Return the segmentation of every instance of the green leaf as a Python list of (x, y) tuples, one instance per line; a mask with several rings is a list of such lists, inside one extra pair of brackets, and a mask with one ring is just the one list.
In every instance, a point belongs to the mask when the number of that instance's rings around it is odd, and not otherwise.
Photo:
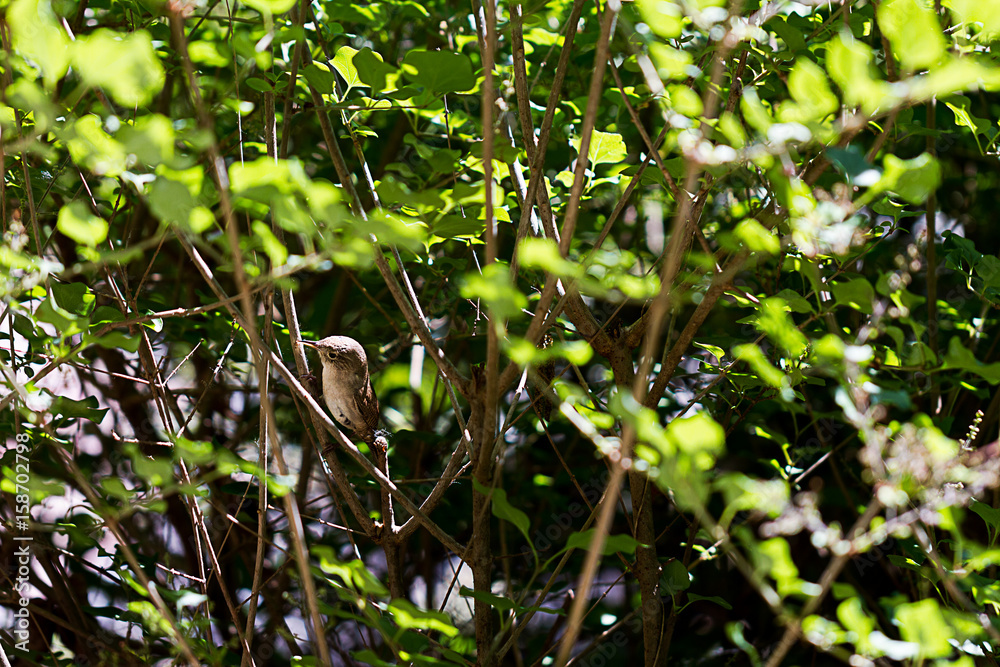
[(791, 311), (797, 313), (814, 313), (813, 305), (800, 294), (790, 289), (783, 289), (775, 295), (778, 298), (782, 299)]
[(83, 317), (87, 316), (95, 309), (96, 297), (85, 284), (79, 282), (67, 283), (61, 283), (53, 282), (50, 287), (50, 298), (64, 312)]
[(990, 0), (951, 0), (946, 4), (954, 15), (962, 22), (979, 27), (979, 31), (975, 36), (976, 41), (988, 43), (1000, 37), (1000, 4)]
[[(40, 132), (46, 132), (52, 127), (61, 113), (52, 102), (48, 93), (40, 86), (28, 79), (20, 79), (11, 84), (7, 89), (7, 100), (13, 107), (31, 115), (35, 122), (35, 131)], [(4, 127), (5, 132), (9, 128)]]
[(775, 581), (778, 594), (783, 598), (791, 594), (804, 592), (810, 585), (799, 577), (799, 572), (791, 556), (790, 546), (785, 538), (776, 537), (764, 541), (759, 544), (759, 554), (754, 555), (757, 559)]
[(273, 92), (274, 88), (270, 82), (260, 77), (249, 77), (245, 82), (246, 85), (253, 90), (260, 93), (266, 93)]
[(843, 92), (844, 100), (850, 105), (860, 105), (867, 113), (872, 114), (877, 110), (891, 107), (897, 102), (898, 98), (885, 82), (875, 79), (872, 67), (873, 54), (870, 48), (854, 39), (850, 33), (845, 32), (829, 42), (827, 62), (827, 68), (830, 75)]
[(744, 116), (749, 124), (758, 132), (762, 134), (766, 133), (768, 128), (773, 124), (772, 118), (760, 100), (755, 87), (747, 87), (744, 91), (740, 101), (742, 111)]
[(679, 3), (674, 0), (637, 0), (635, 4), (645, 22), (654, 33), (660, 37), (667, 39), (679, 37), (683, 26), (683, 15)]
[(209, 464), (215, 460), (217, 455), (212, 443), (204, 441), (192, 441), (183, 437), (177, 437), (175, 441), (174, 459), (178, 461), (182, 460), (193, 465)]
[(959, 336), (953, 336), (949, 341), (948, 349), (944, 359), (944, 368), (965, 370), (980, 376), (993, 385), (1000, 383), (1000, 361), (989, 364), (984, 364), (976, 358), (975, 354), (963, 345)]
[(1000, 87), (1000, 71), (987, 62), (971, 57), (949, 58), (944, 63), (933, 68), (925, 75), (911, 78), (909, 99), (916, 101), (946, 96), (960, 91), (977, 89), (996, 90)]
[(133, 353), (137, 352), (141, 341), (141, 336), (130, 336), (120, 331), (112, 331), (100, 337), (92, 337), (89, 333), (85, 337), (86, 341), (95, 343), (106, 349), (121, 349)]
[(84, 82), (91, 86), (100, 88), (106, 92), (118, 103), (127, 107), (146, 105), (163, 86), (165, 77), (163, 67), (153, 47), (150, 35), (142, 30), (125, 34), (106, 29), (98, 29), (91, 34), (78, 37), (72, 47), (73, 68), (79, 72)]
[[(640, 543), (629, 535), (625, 534), (606, 535), (601, 553), (605, 556), (621, 553), (632, 554)], [(565, 549), (575, 549), (588, 550), (591, 545), (596, 529), (591, 529), (584, 531), (572, 533), (567, 540)]]
[(397, 69), (383, 62), (382, 56), (368, 47), (364, 47), (353, 56), (353, 63), (356, 68), (358, 77), (363, 84), (371, 87), (373, 94), (381, 92), (386, 89), (386, 80), (388, 75), (395, 73)]
[(385, 587), (367, 568), (364, 562), (359, 559), (344, 561), (338, 559), (333, 548), (326, 545), (314, 545), (309, 550), (318, 557), (320, 562), (320, 569), (326, 574), (338, 577), (348, 589), (361, 595), (371, 595), (375, 597), (384, 597), (388, 595), (388, 591)]
[(475, 273), (467, 274), (461, 289), (462, 296), (469, 299), (481, 299), (493, 309), (498, 317), (502, 319), (507, 319), (523, 315), (522, 310), (527, 307), (527, 299), (513, 284), (510, 277), (508, 267), (498, 263), (494, 263), (484, 267), (482, 273)]
[(886, 154), (884, 161), (884, 172), (882, 177), (872, 189), (869, 194), (885, 191), (893, 192), (906, 201), (915, 204), (923, 203), (931, 193), (939, 187), (942, 176), (940, 163), (932, 156), (926, 152), (917, 157), (906, 160), (901, 159), (892, 154)]
[[(365, 649), (351, 653), (351, 655), (358, 663), (375, 667), (395, 667), (396, 662), (388, 662), (380, 658), (377, 653), (369, 649)], [(298, 664), (293, 661), (292, 665), (302, 665), (302, 667), (315, 665), (316, 661), (307, 662), (308, 658), (304, 656)]]
[(869, 187), (878, 182), (881, 176), (881, 172), (868, 162), (861, 150), (855, 145), (851, 145), (844, 149), (833, 147), (826, 149), (826, 156), (838, 171), (848, 177), (851, 183), (863, 187)]
[(463, 54), (449, 51), (433, 51), (409, 50), (403, 60), (402, 69), (406, 77), (415, 83), (437, 94), (450, 93), (471, 90), (476, 83), (471, 60)]
[(431, 230), (434, 236), (444, 239), (467, 237), (477, 237), (485, 230), (485, 221), (478, 218), (474, 218), (457, 214), (450, 214), (442, 217), (433, 223)]
[(224, 67), (229, 64), (231, 56), (225, 43), (200, 40), (194, 40), (189, 45), (189, 54), (192, 61), (210, 67)]
[(290, 10), (295, 4), (297, 0), (246, 0), (247, 5), (266, 15), (273, 15), (282, 14)]
[(732, 350), (733, 356), (738, 360), (746, 362), (762, 381), (776, 388), (782, 388), (785, 380), (785, 374), (771, 364), (764, 354), (756, 344), (750, 343), (736, 346)]
[(875, 300), (875, 292), (873, 286), (864, 278), (858, 277), (845, 281), (833, 283), (830, 288), (837, 303), (868, 314), (873, 313), (873, 304)]
[(860, 598), (855, 596), (844, 601), (837, 607), (837, 617), (843, 626), (857, 637), (857, 646), (859, 653), (870, 654), (872, 650), (872, 646), (869, 637), (875, 628), (875, 621), (865, 612)]
[(524, 512), (516, 508), (508, 502), (506, 491), (500, 488), (489, 489), (482, 486), (477, 480), (473, 480), (474, 487), (480, 494), (491, 496), (492, 500), (491, 504), (493, 515), (512, 524), (530, 541), (530, 537), (528, 533), (530, 526), (530, 520)]
[(942, 658), (952, 653), (952, 647), (948, 640), (954, 634), (946, 621), (936, 599), (928, 598), (914, 603), (905, 603), (896, 608), (895, 615), (902, 638), (919, 646), (919, 655), (924, 658)]
[(42, 301), (35, 314), (38, 321), (49, 323), (55, 326), (60, 337), (72, 336), (86, 329), (88, 325), (85, 318), (76, 317), (71, 313), (59, 307), (54, 298), (50, 297)]
[(127, 489), (121, 479), (117, 477), (104, 477), (100, 482), (100, 487), (106, 497), (111, 498), (115, 500), (128, 502), (137, 492)]
[(387, 611), (401, 628), (436, 631), (450, 637), (458, 636), (459, 630), (453, 625), (449, 616), (442, 612), (421, 610), (406, 599), (395, 599), (387, 606)]
[(905, 69), (913, 71), (929, 68), (939, 62), (945, 55), (947, 46), (937, 17), (927, 5), (917, 0), (885, 0), (878, 4), (877, 15), (879, 26), (890, 42), (894, 54)]
[(771, 297), (762, 301), (758, 308), (757, 326), (762, 331), (768, 334), (769, 338), (793, 358), (798, 358), (805, 352), (808, 342), (804, 334), (795, 326), (794, 322), (787, 312), (790, 308), (781, 298)]
[(988, 504), (977, 500), (973, 498), (970, 507), (971, 510), (982, 518), (987, 525), (995, 532), (1000, 531), (1000, 509), (994, 508)]
[(91, 317), (91, 325), (94, 326), (111, 323), (117, 323), (122, 322), (126, 319), (117, 308), (113, 308), (109, 306), (99, 306), (93, 313)]
[(100, 423), (110, 408), (99, 408), (99, 403), (96, 397), (90, 396), (80, 400), (75, 400), (62, 396), (57, 396), (54, 401), (50, 409), (53, 414), (59, 415), (64, 418), (85, 419), (95, 423)]
[(780, 251), (781, 243), (777, 235), (767, 229), (756, 220), (749, 218), (738, 223), (734, 231), (736, 235), (751, 251), (775, 255)]
[(966, 127), (971, 130), (978, 143), (978, 136), (986, 133), (984, 129), (990, 126), (987, 120), (979, 118), (974, 118), (969, 110), (971, 103), (967, 97), (961, 96), (956, 96), (953, 101), (945, 101), (946, 106), (953, 112), (956, 124)]
[(275, 267), (284, 265), (288, 257), (288, 252), (285, 247), (273, 233), (268, 225), (260, 221), (254, 221), (252, 224), (254, 235), (269, 258), (272, 266)]
[(807, 47), (805, 37), (800, 29), (790, 24), (789, 20), (792, 16), (786, 17), (779, 16), (768, 22), (768, 28), (781, 38), (790, 53), (797, 53), (806, 50)]
[(683, 563), (675, 559), (672, 559), (663, 565), (660, 577), (660, 593), (672, 596), (688, 589), (691, 584), (692, 576)]
[(126, 125), (121, 128), (116, 136), (120, 139), (126, 151), (130, 154), (135, 155), (139, 162), (152, 167), (165, 162), (170, 163), (174, 157), (175, 132), (170, 119), (160, 114), (150, 114), (138, 118), (133, 125)]
[[(602, 163), (615, 164), (622, 161), (628, 153), (621, 134), (603, 132), (595, 130), (592, 133), (588, 151), (588, 156), (591, 169)], [(573, 143), (578, 153), (583, 140), (576, 138)]]
[(171, 459), (159, 457), (148, 457), (140, 451), (136, 444), (128, 444), (125, 449), (131, 460), (135, 474), (152, 486), (163, 486), (173, 480), (174, 474), (174, 465)]
[(725, 431), (719, 424), (706, 413), (699, 413), (691, 416), (673, 420), (667, 425), (666, 434), (675, 444), (678, 451), (691, 457), (694, 469), (709, 470), (714, 463), (717, 456), (723, 452), (725, 443)]
[(783, 103), (777, 116), (784, 122), (792, 122), (807, 123), (819, 121), (837, 110), (839, 102), (831, 90), (825, 73), (820, 67), (807, 58), (799, 58), (788, 78), (788, 87), (794, 101)]
[[(354, 228), (356, 233), (361, 234), (366, 242), (370, 242), (370, 235), (374, 235), (382, 243), (397, 244), (402, 247), (414, 250), (422, 244), (426, 237), (426, 226), (419, 220), (400, 213), (390, 213), (383, 210), (377, 210), (370, 213), (367, 223), (361, 224)], [(512, 299), (515, 303), (518, 298), (509, 295), (501, 298)]]
[(51, 87), (66, 74), (70, 61), (70, 42), (48, 0), (15, 0), (7, 10), (7, 19), (10, 25), (10, 33), (14, 49), (41, 69), (46, 87)]
[(698, 601), (705, 601), (714, 603), (727, 610), (731, 610), (732, 606), (729, 602), (722, 598), (717, 596), (704, 596), (689, 592), (687, 596), (688, 598), (688, 604)]
[(244, 163), (234, 162), (230, 167), (229, 174), (232, 190), (237, 194), (254, 199), (263, 203), (269, 203), (275, 191), (282, 193), (304, 192), (308, 189), (309, 180), (304, 171), (301, 163), (297, 160), (276, 160), (265, 156), (253, 161)]
[(460, 591), (461, 597), (470, 597), (476, 600), (487, 603), (495, 609), (502, 612), (511, 610), (518, 607), (513, 600), (484, 591), (476, 591), (461, 585)]
[(307, 82), (321, 94), (332, 94), (334, 90), (335, 75), (325, 64), (315, 62), (303, 68), (302, 73)]
[(117, 177), (125, 170), (127, 157), (124, 147), (117, 141), (105, 132), (98, 117), (94, 115), (86, 115), (76, 120), (76, 122), (61, 133), (65, 139), (71, 156), (75, 162), (97, 175)]
[(189, 189), (185, 184), (163, 176), (159, 176), (147, 186), (147, 195), (150, 209), (157, 218), (166, 223), (173, 225), (187, 226), (192, 212), (195, 206), (195, 201)]
[(92, 213), (87, 205), (82, 202), (74, 201), (62, 208), (59, 213), (57, 223), (57, 229), (65, 235), (79, 244), (94, 247), (106, 240), (108, 233), (108, 223)]
[(655, 42), (648, 45), (650, 57), (656, 67), (657, 76), (666, 81), (681, 80), (690, 75), (693, 58), (689, 52), (675, 48), (665, 44)]
[(714, 345), (706, 344), (695, 341), (692, 343), (697, 347), (704, 349), (716, 357), (717, 363), (721, 363), (725, 355), (724, 350), (720, 347)]
[(582, 267), (577, 263), (563, 258), (555, 241), (547, 238), (542, 239), (527, 237), (521, 242), (519, 250), (520, 260), (524, 266), (550, 272), (560, 277), (577, 278), (582, 276)]
[(332, 64), (335, 70), (340, 73), (347, 85), (347, 90), (364, 84), (359, 77), (358, 71), (352, 62), (355, 54), (359, 51), (348, 46), (342, 46), (338, 50)]

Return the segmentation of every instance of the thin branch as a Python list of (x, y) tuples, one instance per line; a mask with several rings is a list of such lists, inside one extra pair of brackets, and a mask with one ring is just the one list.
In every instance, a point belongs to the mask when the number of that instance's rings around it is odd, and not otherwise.
[(589, 149), (596, 120), (597, 110), (604, 88), (604, 74), (608, 57), (611, 31), (622, 5), (618, 0), (608, 0), (601, 18), (600, 31), (597, 42), (594, 69), (588, 93), (588, 98), (581, 129), (581, 137), (572, 187), (564, 217), (559, 244), (560, 252), (563, 257), (567, 257), (575, 230), (582, 196), (586, 180), (585, 173), (589, 163)]

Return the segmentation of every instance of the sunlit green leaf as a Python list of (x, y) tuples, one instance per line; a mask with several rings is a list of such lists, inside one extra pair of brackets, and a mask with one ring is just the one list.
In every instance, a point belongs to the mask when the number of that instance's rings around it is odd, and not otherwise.
[(348, 89), (356, 87), (364, 84), (358, 75), (358, 71), (353, 63), (353, 58), (358, 51), (348, 46), (342, 46), (338, 50), (332, 62), (334, 69), (340, 73), (347, 85)]
[(125, 148), (102, 128), (100, 119), (94, 115), (86, 115), (76, 120), (74, 124), (64, 132), (70, 154), (75, 162), (97, 175), (118, 176), (125, 170), (127, 155)]
[(170, 119), (160, 114), (151, 114), (139, 117), (134, 124), (124, 126), (116, 136), (121, 140), (126, 151), (130, 154), (135, 155), (139, 162), (152, 167), (164, 162), (171, 162), (175, 152), (175, 133)]
[(295, 4), (296, 0), (248, 0), (246, 4), (264, 14), (270, 15), (275, 14), (282, 14), (290, 10)]
[(162, 88), (165, 78), (163, 67), (153, 48), (150, 35), (143, 30), (124, 34), (105, 29), (100, 29), (91, 34), (78, 37), (72, 48), (72, 60), (74, 68), (79, 71), (84, 81), (107, 92), (118, 103), (128, 107), (146, 104)]
[(523, 293), (512, 288), (507, 267), (496, 263), (484, 267), (482, 273), (473, 273), (467, 275), (461, 289), (462, 296), (469, 299), (481, 299), (494, 310), (500, 318), (509, 318), (521, 315), (521, 310), (527, 307), (527, 300)]
[(781, 246), (780, 239), (773, 233), (765, 228), (757, 221), (753, 219), (746, 219), (737, 224), (735, 232), (742, 242), (752, 251), (765, 253), (774, 255), (780, 251)]
[(50, 87), (65, 74), (70, 62), (69, 39), (52, 9), (51, 3), (47, 0), (16, 0), (7, 8), (7, 16), (11, 29), (12, 42), (14, 49), (30, 61), (37, 64), (42, 71), (46, 86)]
[(787, 312), (789, 308), (781, 298), (773, 297), (762, 301), (758, 309), (758, 317), (757, 326), (794, 359), (805, 353), (808, 342), (804, 334), (797, 329), (793, 321)]
[(779, 111), (779, 118), (784, 122), (792, 122), (807, 123), (821, 120), (826, 116), (834, 112), (839, 106), (837, 98), (831, 91), (824, 70), (807, 58), (799, 58), (788, 78), (788, 87), (794, 101), (783, 104)]
[(837, 303), (867, 313), (873, 312), (873, 305), (875, 298), (875, 291), (871, 284), (864, 278), (858, 277), (849, 280), (832, 283), (831, 290)]
[(922, 203), (940, 185), (942, 177), (940, 163), (928, 153), (924, 153), (915, 158), (904, 160), (890, 154), (885, 157), (884, 165), (885, 169), (881, 179), (873, 188), (874, 191), (890, 191), (907, 201), (915, 204)]
[(405, 599), (395, 599), (389, 605), (387, 610), (401, 628), (437, 631), (449, 637), (457, 635), (459, 631), (452, 623), (448, 615), (441, 612), (421, 610)]
[(737, 346), (733, 348), (733, 355), (740, 360), (746, 362), (750, 367), (763, 381), (772, 386), (778, 388), (782, 387), (785, 376), (782, 372), (771, 364), (757, 345), (751, 343)]
[(865, 45), (857, 41), (848, 33), (842, 33), (830, 42), (827, 63), (827, 67), (831, 77), (840, 88), (847, 103), (851, 105), (859, 105), (868, 113), (874, 113), (877, 109), (891, 107), (897, 101), (884, 81), (876, 80), (872, 68), (873, 56), (871, 50)]
[[(627, 153), (621, 134), (600, 132), (596, 130), (592, 132), (588, 155), (591, 167), (595, 167), (600, 164), (607, 163), (615, 164), (624, 159)], [(582, 141), (578, 138), (574, 142), (574, 147), (579, 151)]]
[(636, 0), (636, 6), (643, 19), (658, 36), (665, 38), (674, 38), (680, 35), (682, 28), (682, 14), (680, 4), (674, 0)]
[(353, 56), (353, 63), (356, 68), (358, 77), (363, 84), (370, 86), (375, 94), (382, 91), (386, 88), (386, 77), (398, 70), (384, 62), (381, 55), (368, 47), (364, 47)]
[(1000, 36), (1000, 4), (989, 0), (949, 0), (945, 5), (962, 21), (977, 28), (976, 40), (988, 43)]
[(917, 644), (920, 648), (920, 655), (926, 658), (938, 658), (950, 655), (953, 649), (948, 641), (952, 633), (943, 616), (937, 601), (931, 597), (917, 602), (901, 604), (896, 610), (895, 616), (898, 621), (900, 632), (904, 640)]
[(57, 226), (60, 232), (82, 245), (95, 246), (104, 242), (108, 234), (108, 223), (103, 219), (93, 214), (83, 202), (72, 202), (60, 209)]
[(889, 40), (894, 54), (905, 68), (912, 71), (927, 68), (939, 62), (945, 54), (946, 46), (938, 19), (929, 6), (918, 0), (884, 0), (878, 4), (877, 15), (880, 28)]

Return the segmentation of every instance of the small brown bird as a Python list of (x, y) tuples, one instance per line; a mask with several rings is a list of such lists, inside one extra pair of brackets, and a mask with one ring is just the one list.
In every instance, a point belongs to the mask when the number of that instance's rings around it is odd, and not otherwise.
[(360, 343), (347, 336), (331, 336), (318, 341), (301, 341), (303, 345), (311, 347), (318, 351), (323, 369), (322, 376), (322, 387), (324, 399), (332, 416), (355, 436), (370, 445), (375, 441), (380, 413), (380, 407), (370, 382), (366, 353)]

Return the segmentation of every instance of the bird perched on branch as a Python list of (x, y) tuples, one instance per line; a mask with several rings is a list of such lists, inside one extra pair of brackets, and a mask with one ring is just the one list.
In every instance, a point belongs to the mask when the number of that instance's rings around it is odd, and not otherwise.
[(331, 336), (318, 341), (301, 340), (302, 344), (318, 351), (322, 366), (322, 391), (325, 402), (333, 418), (356, 437), (371, 445), (376, 441), (380, 410), (379, 403), (371, 385), (366, 354), (362, 345), (352, 338), (344, 336)]

